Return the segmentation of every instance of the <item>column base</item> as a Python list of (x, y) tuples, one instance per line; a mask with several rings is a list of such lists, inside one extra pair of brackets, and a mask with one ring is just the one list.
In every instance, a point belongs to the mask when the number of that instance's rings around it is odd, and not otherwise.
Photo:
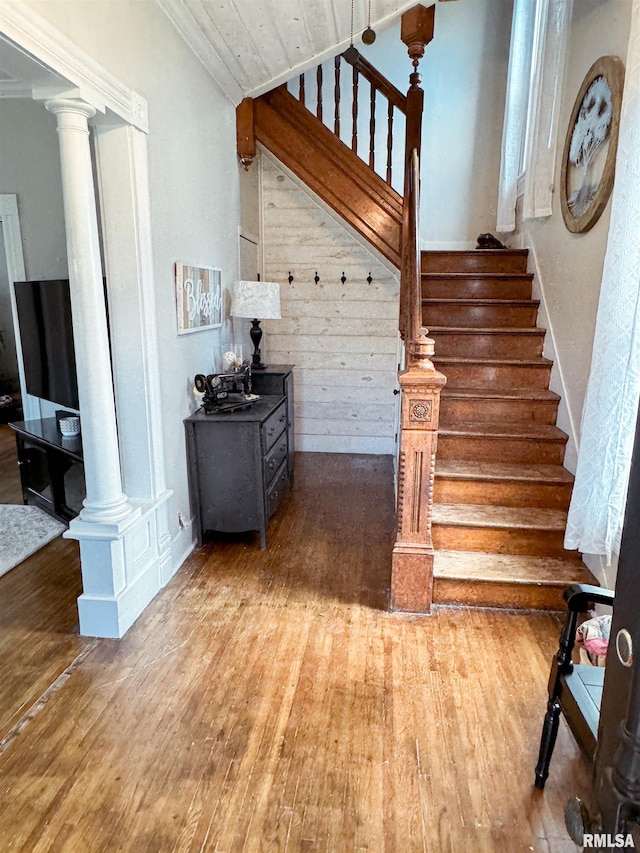
[(83, 592), (78, 601), (81, 634), (87, 636), (121, 638), (140, 614), (172, 575), (171, 541), (168, 526), (167, 501), (172, 492), (166, 491), (153, 501), (147, 502), (130, 501), (134, 508), (127, 519), (114, 525), (73, 519), (65, 537), (78, 539), (80, 546)]
[(429, 613), (432, 603), (434, 554), (433, 549), (418, 549), (414, 547), (397, 544), (393, 551), (390, 607), (392, 611), (423, 614)]

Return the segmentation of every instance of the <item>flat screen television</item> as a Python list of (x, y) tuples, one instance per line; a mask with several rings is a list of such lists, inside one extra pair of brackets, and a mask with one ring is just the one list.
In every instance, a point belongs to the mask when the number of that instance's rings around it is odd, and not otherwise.
[(68, 280), (14, 282), (15, 293), (27, 392), (32, 395), (71, 409), (79, 409), (76, 373), (76, 365), (72, 329), (71, 301)]

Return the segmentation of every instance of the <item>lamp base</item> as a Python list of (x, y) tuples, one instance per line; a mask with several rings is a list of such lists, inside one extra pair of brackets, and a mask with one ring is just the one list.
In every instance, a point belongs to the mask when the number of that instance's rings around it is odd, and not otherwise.
[(260, 320), (254, 318), (252, 321), (252, 326), (249, 333), (254, 346), (254, 350), (251, 367), (252, 370), (265, 370), (267, 365), (263, 364), (261, 360), (261, 356), (260, 343), (263, 335), (263, 331), (260, 327)]

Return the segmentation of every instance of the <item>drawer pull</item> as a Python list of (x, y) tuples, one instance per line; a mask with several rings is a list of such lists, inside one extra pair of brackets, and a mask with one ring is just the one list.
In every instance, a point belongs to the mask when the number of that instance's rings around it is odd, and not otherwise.
[(272, 458), (274, 459), (271, 459), (268, 466), (270, 470), (274, 470), (277, 466), (278, 461), (276, 458)]
[(272, 427), (268, 429), (267, 433), (269, 437), (273, 436), (275, 432), (275, 428), (273, 427)]

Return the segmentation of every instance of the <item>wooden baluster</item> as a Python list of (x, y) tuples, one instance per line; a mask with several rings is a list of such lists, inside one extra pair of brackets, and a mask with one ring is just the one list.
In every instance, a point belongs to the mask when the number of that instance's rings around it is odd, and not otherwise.
[(410, 367), (399, 376), (401, 391), (401, 447), (398, 472), (397, 535), (392, 558), (391, 609), (406, 612), (427, 612), (432, 602), (434, 553), (431, 528), (434, 476), (437, 441), (440, 393), (447, 379), (433, 367), (430, 357), (434, 351), (433, 340), (426, 337), (427, 329), (420, 329), (421, 334), (410, 344), (411, 352)]
[(386, 176), (386, 181), (390, 186), (392, 181), (392, 158), (393, 136), (393, 105), (389, 100), (388, 107), (388, 118), (387, 141), (387, 153)]
[(305, 107), (305, 73), (301, 73), (299, 79), (299, 100), (302, 106)]
[(370, 143), (369, 152), (369, 167), (375, 171), (375, 117), (376, 95), (376, 90), (372, 82), (370, 85)]
[(317, 94), (317, 104), (316, 113), (317, 117), (321, 122), (323, 119), (322, 90), (323, 80), (323, 72), (322, 65), (318, 65), (316, 74)]
[(335, 110), (334, 113), (334, 132), (336, 136), (340, 137), (340, 72), (341, 68), (340, 59), (340, 55), (337, 55), (334, 60), (334, 72), (335, 76), (334, 95)]
[(351, 146), (353, 151), (357, 154), (358, 146), (358, 142), (357, 138), (358, 134), (357, 126), (358, 118), (358, 70), (354, 65), (353, 70), (353, 90), (352, 95), (353, 99), (352, 106), (352, 142)]

